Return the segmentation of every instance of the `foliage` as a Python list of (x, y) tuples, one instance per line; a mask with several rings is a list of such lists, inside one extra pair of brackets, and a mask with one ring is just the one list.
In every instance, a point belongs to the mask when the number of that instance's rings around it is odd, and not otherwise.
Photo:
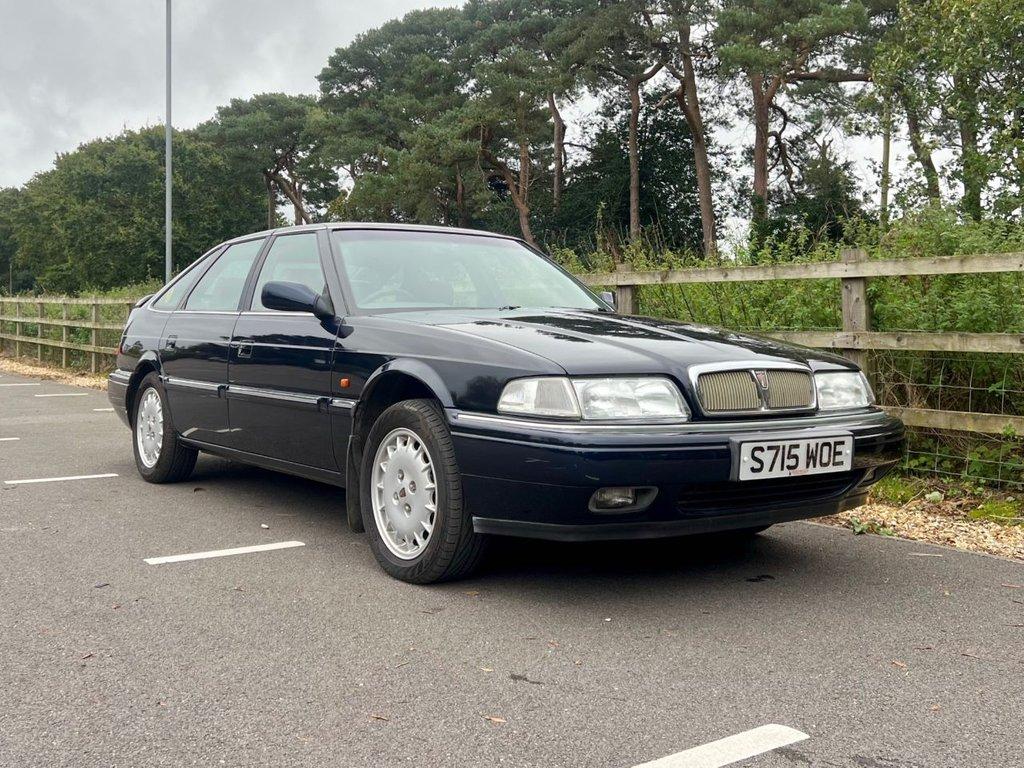
[(890, 474), (871, 487), (871, 500), (901, 506), (921, 496), (926, 486), (919, 479), (894, 474)]
[[(0, 216), (17, 247), (12, 262), (13, 290), (36, 289), (47, 293), (72, 294), (88, 287), (106, 288), (159, 278), (164, 272), (163, 201), (163, 132), (155, 128), (133, 131), (83, 144), (76, 151), (59, 155), (52, 170), (37, 175), (16, 194), (0, 197)], [(262, 190), (257, 180), (242, 177), (221, 152), (189, 130), (174, 135), (174, 243), (177, 268), (192, 261), (214, 244), (242, 232), (257, 230), (262, 222)]]
[(872, 534), (887, 536), (895, 536), (894, 532), (891, 528), (872, 520), (864, 521), (857, 517), (850, 517), (850, 527), (855, 535)]

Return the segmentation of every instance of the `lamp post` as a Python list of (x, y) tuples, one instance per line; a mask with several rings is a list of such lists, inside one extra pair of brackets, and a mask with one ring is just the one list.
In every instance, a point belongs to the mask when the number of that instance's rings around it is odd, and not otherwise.
[(166, 63), (165, 67), (166, 77), (165, 157), (165, 282), (170, 281), (172, 270), (172, 139), (171, 113), (172, 103), (171, 66), (171, 12), (172, 0), (166, 0)]

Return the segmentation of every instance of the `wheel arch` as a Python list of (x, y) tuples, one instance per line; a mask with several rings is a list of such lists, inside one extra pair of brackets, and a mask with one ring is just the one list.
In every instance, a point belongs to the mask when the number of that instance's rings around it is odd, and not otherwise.
[(131, 374), (125, 396), (125, 404), (129, 423), (134, 427), (134, 406), (139, 387), (143, 379), (150, 373), (160, 373), (160, 366), (155, 354), (147, 353), (142, 356)]
[(426, 363), (418, 360), (398, 359), (387, 363), (376, 370), (367, 380), (352, 416), (352, 426), (345, 457), (345, 481), (349, 527), (358, 532), (364, 531), (358, 503), (359, 493), (359, 468), (361, 464), (363, 447), (370, 430), (381, 413), (395, 403), (410, 399), (425, 398), (437, 400), (443, 408), (453, 406), (453, 398), (438, 373)]

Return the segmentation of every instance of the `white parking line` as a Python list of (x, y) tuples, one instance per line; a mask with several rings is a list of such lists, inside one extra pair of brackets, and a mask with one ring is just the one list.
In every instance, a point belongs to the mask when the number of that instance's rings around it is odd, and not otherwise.
[(57, 482), (117, 477), (119, 476), (115, 473), (104, 473), (102, 474), (41, 478), (32, 479), (10, 480), (3, 481), (7, 485), (14, 485)]
[(40, 383), (36, 382), (37, 383), (8, 383), (0, 384), (0, 387), (17, 387), (36, 386), (40, 386)]
[(183, 554), (148, 558), (143, 561), (151, 565), (180, 562), (258, 552), (305, 546), (304, 542), (298, 541), (287, 541), (268, 544), (247, 546), (228, 549)]
[(59, 397), (82, 396), (87, 396), (92, 393), (49, 393), (45, 394), (37, 394), (33, 396), (39, 398), (48, 397)]
[(808, 738), (807, 734), (782, 725), (769, 724), (633, 767), (636, 768), (720, 768)]
[(91, 409), (95, 412), (113, 412), (114, 408), (110, 407), (108, 408), (97, 408)]
[(16, 441), (21, 439), (18, 437), (2, 437), (4, 438), (0, 438), (0, 442), (12, 441)]

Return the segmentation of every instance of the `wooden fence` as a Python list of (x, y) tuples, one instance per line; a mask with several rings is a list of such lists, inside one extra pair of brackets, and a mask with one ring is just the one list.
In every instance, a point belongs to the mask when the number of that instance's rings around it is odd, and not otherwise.
[[(855, 249), (844, 251), (840, 262), (679, 269), (641, 272), (625, 270), (580, 276), (589, 285), (614, 287), (619, 311), (627, 314), (636, 311), (636, 287), (645, 285), (713, 283), (777, 280), (840, 279), (842, 295), (842, 331), (791, 331), (768, 334), (778, 339), (837, 351), (866, 367), (869, 350), (890, 350), (1024, 354), (1024, 334), (916, 332), (873, 332), (871, 325), (871, 312), (866, 291), (867, 279), (874, 277), (1024, 272), (1024, 254), (984, 254), (950, 257), (885, 260), (868, 260), (865, 252)], [(47, 361), (80, 368), (84, 357), (90, 370), (97, 373), (111, 367), (118, 337), (134, 301), (117, 299), (31, 297), (0, 297), (0, 342), (9, 346), (17, 357), (30, 353), (44, 361), (44, 349), (55, 350)], [(891, 407), (909, 426), (997, 434), (1009, 428), (1024, 435), (1024, 416)]]
[[(618, 311), (625, 313), (636, 311), (636, 287), (648, 285), (742, 282), (813, 279), (840, 279), (842, 295), (842, 331), (790, 331), (764, 334), (786, 341), (837, 351), (867, 368), (869, 350), (932, 351), (970, 353), (1024, 354), (1024, 334), (917, 332), (876, 332), (872, 330), (871, 311), (866, 292), (867, 278), (878, 277), (1024, 272), (1024, 253), (966, 255), (962, 256), (883, 260), (870, 260), (862, 249), (844, 250), (840, 262), (679, 269), (639, 272), (620, 269), (614, 272), (582, 275), (581, 279), (591, 286), (614, 287)], [(1010, 428), (1017, 434), (1024, 434), (1024, 415), (989, 414), (900, 407), (889, 408), (910, 426), (995, 434)]]
[[(16, 357), (33, 356), (39, 361), (57, 363), (62, 367), (83, 368), (82, 361), (87, 361), (87, 367), (94, 373), (102, 372), (112, 367), (117, 350), (116, 345), (131, 309), (135, 305), (135, 300), (117, 299), (53, 297), (0, 297), (0, 343), (11, 350)], [(44, 354), (44, 350), (54, 350), (53, 357)]]

